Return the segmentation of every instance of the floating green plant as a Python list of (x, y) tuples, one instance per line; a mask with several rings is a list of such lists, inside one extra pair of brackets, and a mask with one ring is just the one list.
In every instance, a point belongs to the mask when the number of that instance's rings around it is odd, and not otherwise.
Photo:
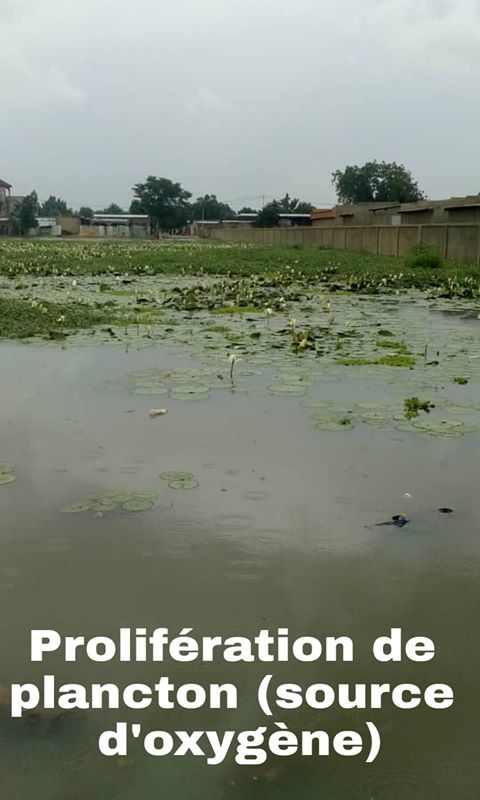
[(419, 416), (420, 410), (429, 413), (436, 406), (428, 400), (422, 400), (417, 397), (412, 397), (404, 399), (404, 415), (407, 420), (413, 419)]
[(160, 478), (168, 482), (168, 486), (173, 489), (193, 489), (199, 487), (199, 482), (192, 473), (179, 471), (167, 471), (160, 474)]
[(467, 385), (469, 381), (466, 377), (456, 377), (453, 379), (456, 384), (461, 385)]
[(142, 491), (134, 492), (130, 492), (122, 490), (108, 490), (98, 497), (93, 497), (86, 500), (70, 504), (63, 508), (61, 512), (68, 513), (83, 513), (91, 511), (98, 515), (110, 512), (120, 508), (125, 511), (132, 512), (139, 512), (149, 510), (154, 507), (157, 495), (155, 493)]
[(16, 481), (15, 468), (13, 465), (5, 464), (0, 464), (0, 485), (6, 485)]

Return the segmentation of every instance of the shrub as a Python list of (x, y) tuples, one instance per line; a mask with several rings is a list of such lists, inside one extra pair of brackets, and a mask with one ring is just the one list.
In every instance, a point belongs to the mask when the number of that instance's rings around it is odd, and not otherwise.
[(422, 245), (419, 245), (412, 250), (411, 254), (406, 257), (404, 261), (405, 267), (416, 269), (429, 269), (442, 267), (444, 264), (442, 257), (427, 247)]

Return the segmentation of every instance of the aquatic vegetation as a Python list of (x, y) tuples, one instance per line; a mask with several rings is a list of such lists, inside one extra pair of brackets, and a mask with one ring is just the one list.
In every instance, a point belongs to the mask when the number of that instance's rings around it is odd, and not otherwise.
[(67, 305), (54, 303), (48, 301), (26, 300), (13, 297), (0, 297), (0, 338), (9, 339), (21, 339), (38, 336), (50, 339), (63, 338), (70, 332), (83, 328), (89, 328), (106, 320), (108, 316), (104, 310), (95, 309), (87, 305), (71, 302)]
[(70, 504), (61, 509), (63, 513), (78, 513), (95, 512), (98, 516), (119, 509), (129, 512), (139, 512), (149, 510), (154, 507), (157, 496), (155, 493), (143, 491), (131, 492), (120, 490), (109, 490), (97, 497), (92, 497), (88, 499)]
[(5, 464), (0, 464), (0, 486), (10, 484), (16, 480), (15, 468), (13, 465)]
[(413, 250), (404, 260), (404, 266), (408, 269), (438, 269), (444, 266), (444, 261), (440, 255), (423, 245), (418, 245)]
[(425, 435), (429, 438), (457, 438), (461, 437), (467, 433), (471, 433), (477, 430), (475, 426), (470, 426), (460, 421), (447, 419), (437, 420), (427, 420), (417, 419), (410, 423), (402, 423), (396, 426), (398, 430), (404, 431), (421, 433)]
[(456, 384), (461, 385), (467, 385), (469, 381), (467, 378), (463, 377), (456, 377), (453, 379)]
[(407, 420), (413, 419), (419, 416), (420, 410), (428, 413), (435, 408), (435, 404), (428, 400), (421, 400), (417, 397), (412, 397), (404, 399), (404, 415)]
[[(134, 276), (178, 275), (219, 276), (262, 279), (273, 276), (279, 286), (290, 285), (293, 279), (302, 283), (323, 284), (328, 290), (377, 294), (412, 288), (427, 290), (434, 296), (478, 297), (480, 293), (477, 268), (473, 265), (464, 265), (447, 262), (433, 269), (428, 259), (419, 264), (418, 259), (413, 265), (393, 257), (315, 247), (305, 247), (297, 250), (292, 263), (292, 247), (233, 244), (218, 242), (195, 242), (187, 243), (136, 241), (97, 242), (5, 240), (0, 247), (0, 274), (8, 277), (37, 276), (54, 276), (63, 280), (75, 276), (68, 288), (76, 292), (80, 289), (80, 276), (101, 277), (102, 290), (109, 293), (107, 277), (117, 280)], [(237, 303), (234, 296), (227, 298), (241, 309), (245, 307), (282, 309), (281, 294), (256, 298), (254, 303), (247, 302), (249, 293)], [(197, 307), (198, 297), (194, 294), (177, 305), (172, 298), (172, 307), (191, 306)], [(227, 309), (228, 303), (213, 304)]]
[(160, 478), (168, 482), (168, 486), (173, 489), (193, 489), (199, 487), (199, 482), (192, 473), (177, 471), (167, 471), (160, 474)]
[(415, 360), (411, 355), (395, 354), (376, 359), (372, 359), (359, 357), (350, 357), (337, 359), (337, 363), (346, 366), (375, 366), (406, 367), (410, 368), (415, 366)]

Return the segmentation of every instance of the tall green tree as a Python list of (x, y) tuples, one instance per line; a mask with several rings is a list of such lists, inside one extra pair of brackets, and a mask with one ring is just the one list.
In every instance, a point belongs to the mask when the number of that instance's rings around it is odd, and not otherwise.
[(372, 161), (360, 166), (349, 165), (343, 170), (336, 170), (332, 175), (332, 182), (335, 187), (339, 203), (345, 204), (367, 202), (414, 202), (425, 199), (426, 195), (420, 190), (417, 183), (403, 164)]
[(113, 202), (110, 205), (103, 209), (103, 211), (99, 213), (107, 214), (111, 214), (113, 215), (120, 214), (124, 214), (125, 212), (119, 205)]
[(79, 209), (78, 213), (80, 217), (87, 219), (92, 219), (94, 215), (94, 210), (89, 207), (83, 206)]
[(239, 214), (245, 214), (250, 213), (248, 214), (254, 213), (258, 213), (257, 210), (247, 206), (248, 207), (242, 207), (238, 213)]
[(281, 210), (279, 202), (275, 200), (273, 200), (262, 208), (258, 213), (257, 219), (255, 221), (255, 225), (258, 227), (276, 227), (279, 223)]
[(301, 201), (297, 198), (291, 198), (288, 193), (283, 198), (278, 201), (278, 205), (281, 213), (287, 213), (308, 214), (315, 210), (315, 207), (310, 203), (303, 201)]
[(67, 203), (59, 197), (51, 195), (44, 203), (40, 205), (39, 212), (39, 216), (50, 217), (54, 217), (62, 215), (70, 215), (73, 213), (72, 209), (68, 207)]
[(206, 194), (205, 196), (197, 198), (195, 202), (191, 204), (191, 220), (221, 220), (231, 218), (235, 216), (235, 212), (231, 209), (229, 205), (218, 200), (215, 194)]
[(149, 176), (143, 183), (136, 184), (133, 188), (135, 198), (131, 206), (131, 213), (144, 213), (149, 215), (154, 228), (158, 230), (165, 230), (181, 228), (185, 225), (189, 217), (191, 193), (182, 188), (181, 184), (162, 177)]
[(38, 228), (37, 212), (38, 214), (38, 197), (35, 190), (16, 204), (11, 215), (11, 223), (14, 233), (21, 236), (27, 235), (30, 230)]

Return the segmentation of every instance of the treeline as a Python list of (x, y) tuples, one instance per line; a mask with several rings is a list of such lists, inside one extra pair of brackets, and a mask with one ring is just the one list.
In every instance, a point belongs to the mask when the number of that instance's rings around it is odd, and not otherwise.
[(309, 213), (314, 210), (314, 205), (291, 197), (287, 194), (280, 200), (274, 200), (259, 210), (251, 207), (244, 207), (237, 212), (231, 208), (229, 204), (218, 199), (215, 194), (207, 194), (192, 201), (192, 194), (179, 183), (163, 177), (148, 176), (145, 181), (137, 184), (133, 188), (133, 199), (127, 210), (114, 202), (102, 209), (95, 210), (88, 206), (82, 206), (78, 209), (71, 208), (64, 199), (52, 195), (43, 202), (39, 202), (36, 192), (32, 192), (19, 206), (15, 214), (16, 226), (19, 232), (35, 227), (35, 216), (46, 217), (54, 217), (77, 214), (86, 219), (91, 219), (95, 213), (114, 214), (130, 213), (135, 214), (148, 214), (154, 230), (182, 229), (190, 222), (203, 220), (207, 221), (228, 219), (242, 213), (258, 213), (259, 224), (266, 225), (277, 224), (280, 213)]
[[(282, 199), (274, 199), (259, 209), (245, 207), (236, 212), (225, 202), (220, 201), (215, 194), (207, 194), (192, 201), (192, 194), (179, 183), (164, 177), (149, 176), (143, 181), (133, 186), (133, 199), (128, 209), (124, 209), (114, 202), (97, 213), (114, 214), (128, 213), (149, 215), (154, 230), (164, 230), (183, 229), (188, 222), (199, 220), (211, 221), (232, 218), (238, 213), (257, 213), (256, 225), (263, 227), (272, 227), (279, 224), (280, 214), (310, 214), (316, 207), (310, 203), (291, 197), (287, 193)], [(409, 171), (402, 164), (371, 161), (362, 166), (350, 165), (343, 170), (337, 170), (331, 175), (339, 203), (379, 202), (413, 202), (426, 198)], [(52, 195), (43, 203), (39, 203), (36, 193), (32, 192), (19, 206), (12, 216), (12, 222), (21, 232), (35, 226), (35, 216), (55, 217), (77, 213), (84, 218), (91, 219), (95, 213), (91, 207), (83, 206), (75, 211), (62, 199)]]

